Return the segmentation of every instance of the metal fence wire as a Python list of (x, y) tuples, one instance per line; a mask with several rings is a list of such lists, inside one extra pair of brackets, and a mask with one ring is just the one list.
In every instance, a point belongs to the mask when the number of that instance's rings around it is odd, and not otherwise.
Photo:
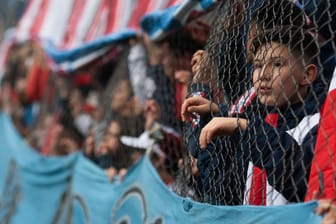
[[(222, 1), (217, 8), (216, 17), (204, 50), (194, 55), (193, 72), (194, 76), (189, 90), (191, 96), (183, 102), (185, 117), (192, 120), (184, 122), (183, 135), (188, 154), (186, 160), (189, 167), (188, 178), (181, 178), (181, 188), (189, 188), (183, 194), (192, 192), (196, 200), (217, 205), (238, 205), (242, 204), (265, 205), (272, 205), (304, 201), (307, 192), (319, 123), (320, 113), (333, 74), (335, 63), (334, 23), (332, 19), (335, 15), (335, 8), (333, 1), (299, 1), (293, 2), (285, 0), (265, 1)], [(333, 164), (334, 153), (329, 151), (329, 160), (324, 163)], [(190, 168), (192, 163), (196, 163), (197, 171), (192, 172)], [(323, 178), (319, 178), (319, 185), (323, 188)], [(199, 95), (208, 100), (200, 100)], [(334, 113), (332, 110), (324, 113)]]
[[(211, 12), (212, 25), (185, 26), (156, 41), (151, 40), (145, 35), (122, 42), (103, 66), (93, 63), (71, 75), (49, 74), (42, 61), (37, 60), (42, 51), (31, 42), (16, 44), (8, 57), (2, 85), (10, 85), (15, 91), (21, 91), (16, 96), (22, 105), (17, 104), (12, 117), (20, 132), (34, 148), (46, 154), (65, 155), (81, 147), (85, 156), (104, 169), (113, 182), (116, 175), (122, 176), (146, 151), (151, 154), (151, 160), (163, 182), (179, 195), (189, 197), (196, 201), (217, 205), (275, 205), (306, 201), (310, 191), (309, 186), (317, 186), (318, 192), (324, 192), (328, 186), (335, 192), (335, 149), (330, 142), (333, 138), (321, 128), (325, 123), (320, 118), (326, 115), (336, 116), (332, 100), (329, 108), (324, 107), (336, 64), (335, 30), (336, 4), (335, 0), (221, 0)], [(47, 108), (38, 117), (36, 123), (27, 125), (23, 121), (24, 108), (32, 102), (22, 89), (25, 78), (49, 91)], [(29, 79), (29, 73), (36, 74), (41, 71), (46, 73), (44, 82), (38, 79)], [(41, 141), (41, 139), (58, 135), (55, 141)], [(322, 160), (315, 162), (318, 152), (326, 155)], [(42, 94), (41, 90), (36, 97), (43, 101)], [(195, 27), (201, 27), (203, 32), (195, 32)], [(335, 119), (328, 122), (335, 128)], [(53, 143), (54, 149), (44, 150)], [(57, 123), (63, 125), (63, 129), (58, 129)], [(324, 172), (326, 167), (331, 168), (329, 173)], [(75, 141), (69, 145), (69, 138)]]

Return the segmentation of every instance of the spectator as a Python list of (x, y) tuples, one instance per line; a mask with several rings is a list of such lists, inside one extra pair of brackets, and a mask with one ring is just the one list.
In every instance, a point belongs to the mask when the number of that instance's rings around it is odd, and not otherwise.
[(116, 175), (120, 173), (125, 174), (125, 172), (131, 164), (131, 156), (124, 148), (120, 141), (121, 131), (121, 127), (120, 123), (116, 120), (112, 120), (109, 125), (104, 134), (103, 138), (98, 147), (98, 151), (96, 157), (96, 161), (99, 166), (105, 170), (111, 181), (113, 181)]
[(163, 112), (160, 116), (160, 123), (174, 128), (179, 130), (179, 125), (175, 116), (175, 84), (173, 75), (174, 69), (174, 58), (170, 57), (168, 50), (170, 45), (165, 41), (157, 42), (150, 40), (147, 34), (144, 34), (144, 44), (145, 44), (148, 56), (148, 63), (146, 84), (147, 94), (146, 98), (151, 100), (155, 100), (159, 105)]
[(190, 61), (194, 52), (198, 49), (203, 47), (203, 43), (196, 41), (188, 30), (179, 30), (172, 33), (158, 43), (152, 42), (145, 34), (145, 44), (147, 48), (149, 56), (149, 61), (148, 78), (153, 80), (155, 87), (150, 91), (148, 91), (148, 98), (153, 100), (153, 97), (166, 114), (161, 114), (160, 123), (173, 128), (177, 131), (181, 133), (180, 110), (183, 99), (186, 97), (189, 85), (193, 77), (191, 70)]
[(70, 93), (69, 100), (69, 109), (71, 114), (74, 119), (74, 123), (79, 130), (83, 136), (86, 136), (92, 123), (92, 119), (90, 115), (84, 110), (85, 106), (85, 103), (87, 95), (86, 91), (78, 87), (73, 89)]
[[(255, 92), (253, 88), (249, 89), (249, 85), (244, 87), (248, 90), (230, 108), (228, 103), (220, 104), (212, 103), (216, 98), (210, 88), (207, 84), (208, 80), (213, 81), (213, 72), (211, 72), (212, 62), (213, 57), (209, 57), (208, 53), (204, 51), (199, 51), (194, 56), (192, 61), (193, 71), (195, 75), (191, 89), (193, 95), (202, 95), (186, 99), (182, 107), (182, 118), (184, 122), (188, 121), (192, 121), (193, 125), (188, 128), (186, 133), (187, 145), (188, 149), (192, 150), (192, 154), (198, 159), (199, 172), (205, 185), (210, 188), (204, 187), (215, 196), (213, 203), (236, 204), (240, 204), (239, 200), (241, 190), (245, 189), (239, 189), (234, 186), (230, 187), (227, 183), (233, 181), (235, 186), (242, 179), (236, 175), (230, 176), (230, 172), (235, 172), (232, 167), (240, 167), (234, 164), (235, 158), (228, 158), (230, 153), (226, 151), (236, 146), (227, 139), (220, 140), (216, 138), (216, 144), (207, 145), (207, 150), (199, 150), (197, 142), (200, 130), (209, 120), (213, 116), (232, 116), (241, 113), (255, 102)], [(247, 39), (247, 46), (246, 53), (248, 61), (251, 62), (253, 55), (251, 49), (252, 38), (265, 29), (272, 29), (273, 26), (280, 28), (286, 26), (295, 26), (300, 27), (300, 30), (308, 28), (306, 19), (301, 10), (291, 3), (286, 1), (267, 1), (262, 5), (256, 7), (261, 7), (252, 16), (249, 26), (249, 35)], [(212, 173), (212, 178), (219, 178), (215, 183), (216, 187), (209, 183), (209, 173)], [(322, 104), (323, 97), (316, 101), (316, 109)], [(314, 88), (314, 94), (321, 96), (321, 89)], [(225, 152), (225, 156), (212, 158), (213, 153), (221, 154)], [(221, 189), (219, 182), (225, 184), (225, 189)], [(225, 175), (219, 173), (219, 170), (225, 170)], [(233, 191), (237, 191), (236, 196), (232, 197)], [(213, 166), (213, 164), (218, 164), (221, 168)], [(222, 150), (225, 144), (226, 149)], [(215, 171), (210, 168), (215, 167)], [(227, 157), (228, 160), (222, 159)], [(247, 73), (247, 77), (251, 76)], [(218, 193), (214, 193), (215, 189)]]
[(124, 78), (117, 81), (111, 93), (111, 100), (110, 102), (112, 114), (112, 119), (119, 121), (122, 128), (123, 135), (137, 136), (141, 134), (143, 130), (144, 126), (143, 109), (139, 103), (135, 100), (133, 89), (131, 84), (129, 80)]
[[(310, 34), (295, 31), (296, 27), (278, 31), (272, 30), (258, 37), (253, 41), (254, 53), (254, 62), (253, 81), (257, 94), (257, 100), (256, 107), (246, 112), (246, 118), (228, 117), (214, 118), (203, 128), (199, 139), (201, 148), (205, 148), (215, 136), (221, 135), (232, 136), (241, 148), (239, 152), (245, 155), (241, 157), (245, 162), (245, 156), (260, 168), (266, 170), (268, 182), (290, 202), (302, 201), (306, 192), (308, 176), (315, 142), (319, 108), (315, 108), (315, 100), (310, 91), (310, 85), (315, 79), (318, 73), (316, 58), (318, 54), (318, 47), (313, 38)], [(306, 129), (303, 134), (297, 129), (303, 125)], [(260, 111), (258, 105), (266, 107), (266, 111)], [(274, 140), (265, 143), (265, 138)], [(307, 118), (311, 123), (304, 123)], [(236, 133), (239, 129), (242, 133)], [(262, 200), (266, 200), (263, 195)]]
[(80, 131), (73, 122), (73, 116), (65, 111), (60, 113), (60, 114), (58, 119), (56, 123), (50, 126), (51, 130), (49, 135), (45, 138), (50, 138), (49, 141), (52, 141), (47, 145), (51, 148), (50, 150), (50, 154), (53, 155), (61, 156), (70, 154), (80, 150), (84, 142), (84, 137)]

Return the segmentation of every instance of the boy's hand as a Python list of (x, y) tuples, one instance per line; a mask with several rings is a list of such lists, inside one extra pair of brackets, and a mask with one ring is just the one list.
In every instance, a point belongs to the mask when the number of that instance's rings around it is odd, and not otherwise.
[(319, 200), (319, 206), (317, 207), (316, 212), (319, 215), (325, 215), (322, 221), (322, 224), (336, 223), (336, 207), (333, 203), (333, 201), (328, 199), (323, 199), (325, 200)]
[(195, 52), (193, 56), (191, 61), (192, 71), (195, 75), (199, 72), (200, 69), (199, 68), (202, 57), (205, 53), (205, 51), (203, 50), (199, 50)]
[(194, 75), (193, 77), (193, 81), (194, 83), (199, 82), (208, 83), (211, 79), (211, 71), (209, 65), (209, 57), (207, 52), (203, 50), (198, 50), (193, 56), (191, 61), (192, 71)]
[(238, 128), (242, 128), (240, 129), (245, 130), (247, 126), (247, 121), (246, 119), (231, 117), (215, 117), (202, 129), (200, 135), (199, 139), (199, 143), (202, 149), (206, 148), (207, 144), (211, 143), (212, 139), (219, 136), (229, 136), (233, 134), (237, 129)]
[(196, 113), (200, 115), (205, 115), (211, 113), (209, 112), (217, 113), (219, 112), (219, 108), (217, 104), (213, 103), (209, 100), (201, 96), (196, 96), (185, 99), (182, 105), (181, 112), (181, 117), (183, 122), (192, 120), (196, 116), (192, 113)]

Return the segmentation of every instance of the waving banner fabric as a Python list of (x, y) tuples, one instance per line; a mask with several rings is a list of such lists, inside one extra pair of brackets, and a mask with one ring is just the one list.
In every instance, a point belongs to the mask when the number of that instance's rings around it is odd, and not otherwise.
[[(21, 18), (17, 27), (15, 37), (17, 41), (24, 41), (30, 39), (38, 40), (46, 50), (51, 60), (50, 66), (54, 70), (61, 70), (66, 72), (70, 72), (104, 55), (116, 42), (133, 37), (140, 31), (139, 22), (142, 16), (149, 12), (166, 8), (173, 5), (179, 4), (182, 0), (159, 0), (155, 1), (141, 0), (44, 0), (31, 0), (28, 5), (22, 18)], [(92, 48), (93, 44), (96, 47)]]
[[(50, 66), (54, 70), (61, 70), (67, 72), (74, 70), (100, 57), (110, 50), (112, 45), (120, 41), (133, 37), (144, 28), (140, 26), (140, 22), (144, 15), (158, 11), (162, 14), (160, 10), (168, 9), (163, 13), (165, 21), (162, 23), (155, 20), (154, 24), (150, 16), (145, 19), (152, 21), (146, 24), (146, 29), (160, 30), (160, 36), (164, 35), (166, 31), (177, 27), (170, 25), (173, 21), (178, 21), (180, 26), (198, 17), (214, 5), (217, 0), (157, 0), (153, 1), (147, 0), (40, 0), (31, 0), (29, 3), (23, 16), (20, 20), (15, 33), (15, 39), (18, 41), (24, 41), (30, 39), (36, 40), (42, 44), (51, 60)], [(148, 28), (149, 23), (153, 26)]]
[(214, 206), (198, 203), (178, 196), (170, 191), (161, 181), (147, 156), (138, 162), (128, 173), (122, 183), (116, 182), (111, 184), (104, 172), (85, 158), (79, 153), (64, 157), (44, 157), (33, 151), (16, 132), (7, 114), (0, 113), (0, 128), (1, 132), (0, 139), (0, 223), (82, 223), (210, 223), (214, 224), (219, 223), (235, 224), (240, 223), (268, 223), (302, 223), (311, 224), (320, 223), (321, 217), (314, 214), (313, 209), (317, 206), (316, 202), (271, 207), (233, 206)]
[[(184, 25), (189, 23), (195, 19), (201, 17), (215, 7), (219, 0), (207, 0), (195, 1), (189, 0), (191, 1), (185, 1), (181, 4), (162, 10), (158, 10), (152, 13), (150, 13), (144, 16), (141, 21), (141, 26), (144, 31), (146, 31), (153, 40), (158, 40), (162, 38), (167, 35), (170, 31), (175, 29), (180, 28)], [(211, 17), (207, 17), (203, 20), (211, 20)]]

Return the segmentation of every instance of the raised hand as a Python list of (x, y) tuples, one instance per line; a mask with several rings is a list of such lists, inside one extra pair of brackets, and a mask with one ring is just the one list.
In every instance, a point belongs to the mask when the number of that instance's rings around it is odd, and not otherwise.
[(199, 139), (199, 143), (202, 149), (206, 148), (207, 145), (211, 142), (213, 138), (221, 136), (229, 136), (233, 134), (239, 128), (243, 130), (245, 130), (247, 126), (247, 120), (245, 119), (233, 117), (214, 117), (201, 131), (201, 133)]
[(146, 100), (145, 104), (144, 113), (146, 121), (145, 122), (145, 128), (146, 130), (150, 130), (152, 127), (154, 123), (159, 121), (161, 112), (159, 104), (154, 100)]
[(205, 115), (211, 113), (217, 113), (219, 112), (219, 108), (217, 104), (213, 103), (209, 100), (201, 96), (194, 96), (184, 100), (181, 110), (181, 117), (183, 122), (187, 121), (191, 121), (195, 117), (195, 113), (199, 115)]
[(198, 50), (193, 56), (191, 61), (192, 71), (194, 75), (193, 78), (193, 82), (197, 82), (208, 83), (210, 80), (211, 82), (211, 73), (209, 57), (207, 52), (203, 50)]
[(204, 50), (199, 50), (195, 52), (193, 56), (191, 61), (192, 71), (195, 75), (199, 72), (200, 69), (199, 69), (201, 61), (202, 58), (204, 54), (206, 54)]

